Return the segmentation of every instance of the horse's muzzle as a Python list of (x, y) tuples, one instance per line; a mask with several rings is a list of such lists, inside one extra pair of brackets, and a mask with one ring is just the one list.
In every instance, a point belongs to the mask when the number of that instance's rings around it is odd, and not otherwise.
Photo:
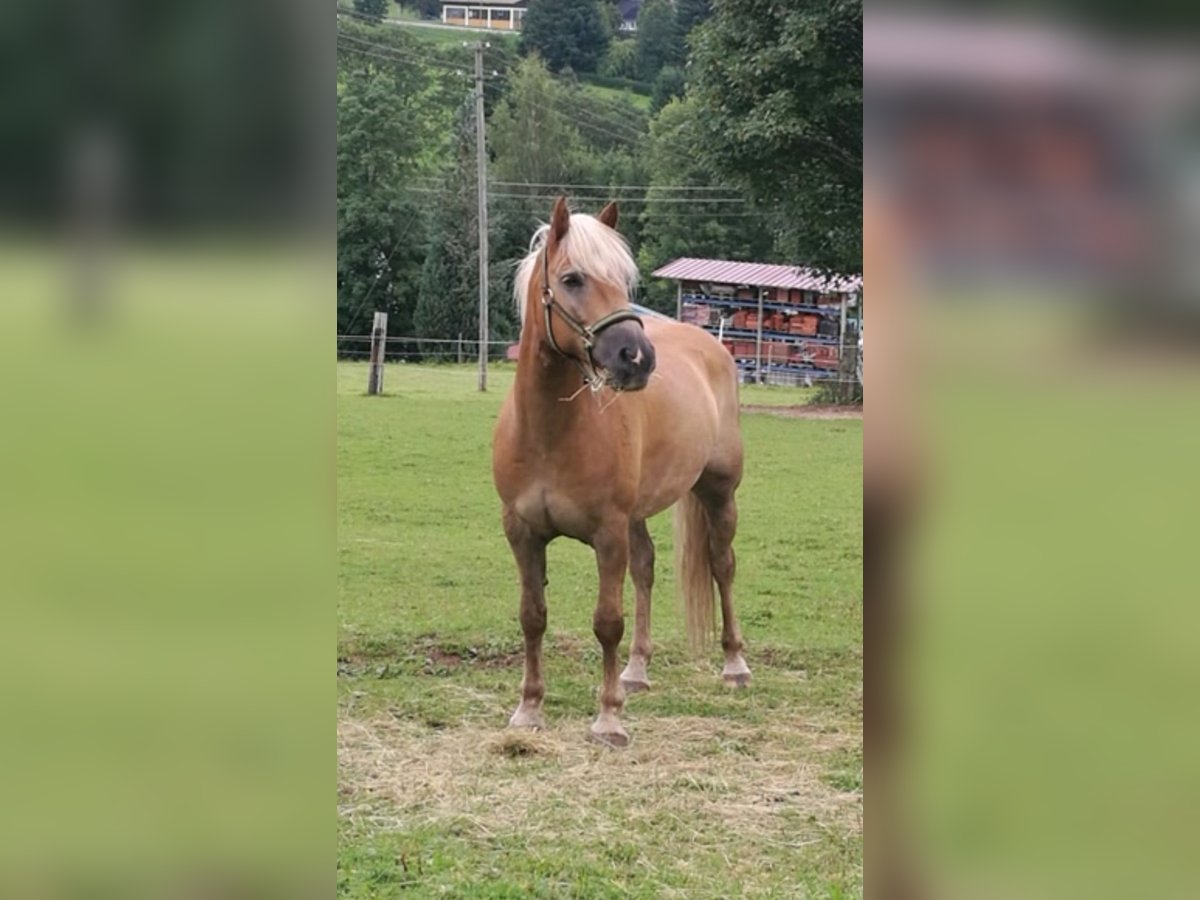
[(606, 329), (598, 336), (592, 354), (594, 362), (605, 371), (607, 383), (616, 390), (635, 391), (645, 387), (656, 365), (655, 349), (639, 323), (625, 320)]

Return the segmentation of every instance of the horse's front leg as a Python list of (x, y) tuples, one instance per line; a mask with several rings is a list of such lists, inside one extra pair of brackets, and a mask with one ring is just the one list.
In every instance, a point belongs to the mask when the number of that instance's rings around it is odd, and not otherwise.
[(603, 680), (600, 692), (600, 713), (590, 729), (591, 737), (596, 741), (613, 746), (626, 746), (629, 738), (619, 719), (626, 695), (618, 674), (618, 651), (624, 629), (622, 594), (629, 558), (629, 541), (628, 522), (622, 520), (619, 525), (603, 528), (593, 540), (599, 575), (599, 595), (593, 621), (593, 630), (601, 646), (603, 655)]
[(650, 630), (651, 594), (654, 582), (655, 548), (644, 520), (630, 523), (629, 571), (635, 590), (635, 618), (634, 633), (627, 664), (620, 678), (627, 693), (649, 690), (650, 686), (647, 669), (652, 653)]
[(521, 586), (520, 620), (524, 635), (525, 660), (520, 702), (509, 723), (512, 727), (543, 728), (542, 704), (545, 690), (542, 674), (542, 642), (547, 620), (544, 590), (546, 581), (546, 541), (531, 531), (528, 526), (507, 508), (503, 513), (504, 528), (519, 569)]

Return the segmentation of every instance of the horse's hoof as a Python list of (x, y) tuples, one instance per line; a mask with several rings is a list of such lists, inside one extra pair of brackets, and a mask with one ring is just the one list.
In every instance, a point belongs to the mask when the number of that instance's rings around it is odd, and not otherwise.
[(627, 694), (638, 693), (638, 692), (647, 691), (651, 688), (651, 684), (645, 680), (640, 680), (628, 679), (622, 676), (620, 681)]
[(615, 718), (602, 717), (592, 724), (589, 730), (589, 737), (594, 742), (614, 748), (622, 748), (628, 745), (629, 737), (626, 731)]
[(748, 686), (751, 680), (751, 672), (744, 660), (739, 654), (735, 659), (726, 663), (722, 672), (722, 677), (726, 685), (732, 688), (744, 688)]
[(627, 693), (634, 693), (649, 690), (651, 686), (647, 675), (647, 660), (642, 656), (632, 653), (627, 664), (620, 676), (619, 680)]
[(540, 709), (526, 709), (522, 704), (514, 713), (510, 719), (508, 727), (540, 730), (545, 728), (545, 722)]

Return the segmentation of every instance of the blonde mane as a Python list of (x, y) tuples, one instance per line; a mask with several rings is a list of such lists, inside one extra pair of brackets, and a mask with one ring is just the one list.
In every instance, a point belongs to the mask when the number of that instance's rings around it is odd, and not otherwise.
[[(638, 280), (638, 270), (624, 237), (589, 214), (577, 213), (571, 215), (569, 228), (559, 248), (583, 273), (610, 284), (624, 286), (631, 296)], [(543, 223), (533, 235), (528, 255), (519, 263), (514, 280), (514, 297), (518, 312), (523, 323), (528, 296), (529, 285), (549, 231), (549, 225)]]

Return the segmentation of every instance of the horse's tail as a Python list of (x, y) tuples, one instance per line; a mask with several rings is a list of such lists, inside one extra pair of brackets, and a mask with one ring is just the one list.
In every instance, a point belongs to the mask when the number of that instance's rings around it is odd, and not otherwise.
[(714, 579), (710, 561), (708, 513), (693, 492), (689, 491), (676, 503), (674, 517), (674, 549), (677, 589), (680, 593), (685, 612), (686, 629), (693, 650), (703, 649), (714, 633)]

